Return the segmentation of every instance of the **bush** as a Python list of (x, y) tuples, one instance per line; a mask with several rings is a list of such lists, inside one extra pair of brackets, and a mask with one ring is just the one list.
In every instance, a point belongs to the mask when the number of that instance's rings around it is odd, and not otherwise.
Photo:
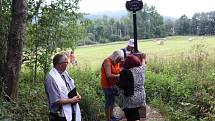
[(100, 80), (99, 71), (95, 71), (95, 72), (91, 69), (87, 67), (83, 67), (85, 68), (75, 68), (70, 71), (70, 72), (72, 76), (75, 81), (75, 85), (76, 85), (78, 91), (82, 97), (80, 104), (80, 105), (84, 119), (84, 121), (99, 121), (102, 119), (104, 119), (104, 113), (100, 113), (105, 111), (102, 110), (104, 110), (103, 105), (104, 99), (102, 91), (99, 85), (100, 84)]
[(119, 35), (112, 35), (111, 34), (110, 39), (111, 42), (120, 41), (121, 39)]
[[(162, 107), (160, 110), (164, 112), (167, 116), (169, 120), (179, 121), (183, 120), (190, 121), (200, 120), (211, 121), (215, 120), (215, 84), (214, 80), (215, 76), (214, 71), (215, 65), (215, 61), (213, 57), (214, 53), (209, 53), (204, 50), (207, 50), (204, 45), (198, 43), (198, 44), (194, 46), (191, 52), (187, 54), (182, 53), (175, 56), (167, 57), (169, 58), (162, 57), (158, 58), (158, 57), (154, 58), (147, 66), (145, 86), (147, 96), (147, 100), (149, 103), (162, 102), (161, 106), (158, 105), (157, 108)], [(160, 100), (154, 100), (158, 98)]]
[[(0, 120), (29, 121), (44, 121), (48, 120), (48, 115), (49, 111), (48, 106), (48, 101), (45, 92), (43, 82), (43, 75), (39, 74), (37, 74), (41, 76), (37, 78), (41, 81), (32, 82), (30, 70), (29, 72), (27, 69), (23, 69), (25, 70), (22, 70), (21, 77), (19, 83), (19, 94), (17, 100), (14, 102), (5, 102), (4, 100), (0, 100)], [(104, 100), (102, 91), (99, 86), (99, 82), (100, 80), (99, 75), (99, 71), (94, 72), (89, 67), (88, 69), (87, 67), (82, 69), (78, 68), (73, 68), (73, 69), (69, 71), (73, 78), (78, 91), (82, 97), (80, 104), (81, 111), (82, 113), (83, 121), (99, 121), (104, 119), (104, 113), (100, 113), (100, 112), (104, 112), (103, 109), (103, 102)], [(24, 115), (19, 115), (22, 114)]]
[(101, 43), (108, 43), (110, 41), (108, 39), (104, 38), (99, 41)]
[(34, 84), (30, 82), (27, 83), (23, 81), (21, 81), (19, 86), (19, 94), (17, 100), (13, 102), (5, 102), (4, 100), (0, 100), (0, 120), (4, 120), (25, 121), (33, 121), (44, 120), (48, 120), (48, 110), (46, 96), (43, 87), (43, 83), (34, 83)]

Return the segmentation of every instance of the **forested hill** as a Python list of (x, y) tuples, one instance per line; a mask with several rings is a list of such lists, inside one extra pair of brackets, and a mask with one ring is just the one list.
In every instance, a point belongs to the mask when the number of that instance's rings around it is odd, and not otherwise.
[[(102, 16), (107, 16), (111, 18), (119, 19), (122, 18), (122, 17), (127, 15), (128, 13), (129, 12), (125, 10), (122, 10), (118, 11), (106, 11), (94, 13), (85, 15), (86, 18), (92, 20), (100, 18), (102, 18)], [(178, 18), (176, 18), (170, 16), (162, 15), (164, 22), (166, 20), (170, 20), (174, 21)]]
[[(155, 7), (149, 6), (145, 4), (143, 10), (137, 12), (137, 35), (138, 39), (159, 38), (170, 36), (178, 35), (182, 36), (187, 35), (201, 36), (206, 35), (215, 35), (215, 11), (209, 12), (196, 13), (190, 18), (185, 15), (181, 15), (181, 17), (177, 18), (162, 15), (158, 13)], [(132, 16), (131, 12), (125, 10), (123, 11), (111, 12), (107, 11), (94, 14), (89, 14), (84, 17), (90, 20), (90, 25), (86, 29), (87, 35), (84, 40), (79, 44), (81, 45), (86, 44), (105, 43), (117, 41), (121, 40), (124, 41), (130, 39), (128, 38), (133, 38), (133, 23)]]
[(126, 10), (122, 10), (118, 11), (113, 11), (115, 12), (111, 11), (107, 11), (99, 12), (91, 14), (86, 15), (85, 17), (91, 20), (97, 19), (98, 18), (102, 18), (103, 15), (104, 17), (104, 15), (109, 17), (112, 18), (118, 19), (122, 18), (122, 17), (127, 15), (128, 14)]

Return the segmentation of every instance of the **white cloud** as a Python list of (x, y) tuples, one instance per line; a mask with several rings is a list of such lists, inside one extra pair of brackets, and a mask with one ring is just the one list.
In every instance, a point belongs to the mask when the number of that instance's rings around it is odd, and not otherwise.
[(125, 4), (126, 0), (84, 0), (80, 1), (80, 10), (81, 12), (92, 13), (100, 12), (105, 11), (111, 11), (126, 10), (125, 8)]
[[(175, 17), (179, 17), (184, 14), (185, 14), (189, 17), (192, 17), (194, 13), (199, 12), (205, 12), (214, 11), (215, 9), (214, 4), (215, 6), (215, 0), (142, 0), (143, 2), (144, 3), (155, 6), (156, 10), (162, 15), (165, 15)], [(126, 10), (125, 5), (125, 4), (127, 0), (81, 0), (79, 6), (80, 4), (80, 12), (93, 13), (105, 11), (111, 11)]]

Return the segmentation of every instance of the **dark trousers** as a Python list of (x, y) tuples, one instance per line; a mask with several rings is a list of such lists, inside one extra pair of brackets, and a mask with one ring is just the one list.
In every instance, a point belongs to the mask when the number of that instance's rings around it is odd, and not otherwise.
[[(65, 117), (62, 117), (60, 116), (56, 113), (54, 113), (50, 112), (49, 116), (49, 120), (52, 121), (67, 121)], [(72, 121), (76, 121), (76, 115), (74, 112), (72, 115)]]
[(131, 108), (123, 109), (124, 112), (126, 117), (127, 121), (133, 121), (140, 120), (139, 110), (139, 106), (138, 108)]
[(50, 112), (49, 116), (49, 120), (52, 121), (66, 121), (66, 118), (64, 117), (59, 116), (57, 113)]
[(76, 121), (76, 114), (74, 113), (72, 113), (72, 121)]

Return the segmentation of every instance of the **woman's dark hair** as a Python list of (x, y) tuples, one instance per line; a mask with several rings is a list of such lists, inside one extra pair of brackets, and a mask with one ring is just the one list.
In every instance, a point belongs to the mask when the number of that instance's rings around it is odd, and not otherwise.
[[(137, 56), (140, 60), (140, 61), (142, 65), (142, 61), (145, 60), (146, 60), (146, 54), (144, 53), (139, 52), (137, 53), (133, 53), (133, 55)], [(145, 62), (146, 64), (146, 61)]]
[(141, 65), (141, 62), (139, 58), (133, 55), (128, 55), (125, 60), (124, 64), (124, 68), (127, 69), (134, 68), (132, 67), (137, 67)]
[(59, 53), (55, 55), (53, 59), (53, 66), (55, 66), (60, 62), (62, 57), (66, 55), (62, 53)]

